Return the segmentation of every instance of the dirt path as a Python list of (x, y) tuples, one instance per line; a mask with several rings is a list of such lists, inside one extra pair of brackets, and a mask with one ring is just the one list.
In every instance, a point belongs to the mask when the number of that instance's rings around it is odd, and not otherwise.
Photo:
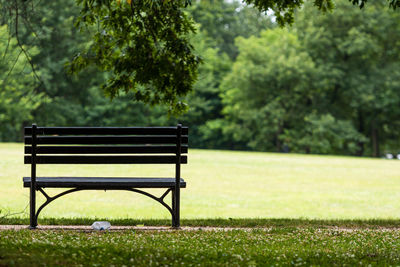
[[(226, 231), (239, 230), (250, 231), (258, 229), (268, 231), (275, 228), (280, 228), (278, 227), (187, 227), (183, 226), (178, 230), (189, 231)], [(125, 231), (129, 230), (142, 231), (175, 231), (177, 230), (167, 226), (113, 226), (107, 231)], [(36, 230), (63, 230), (82, 231), (86, 232), (99, 231), (97, 230), (93, 230), (91, 226), (81, 225), (39, 225)], [(352, 232), (358, 230), (364, 230), (384, 232), (395, 232), (400, 231), (400, 228), (378, 227), (380, 228), (367, 228), (363, 227), (357, 228), (331, 227), (327, 227), (325, 228), (321, 228), (321, 230), (328, 230), (344, 232)], [(28, 229), (28, 225), (0, 225), (0, 231), (7, 230), (23, 230)]]
[[(111, 226), (110, 231), (122, 231), (129, 230), (150, 231), (177, 231), (171, 227), (165, 226)], [(65, 230), (88, 231), (99, 231), (97, 230), (93, 230), (91, 226), (75, 225), (39, 225), (36, 230)], [(220, 231), (243, 230), (250, 231), (256, 228), (249, 228), (227, 227), (182, 227), (178, 230), (193, 231)], [(5, 230), (21, 230), (28, 229), (28, 225), (0, 225), (0, 231)], [(267, 230), (271, 228), (259, 228)]]

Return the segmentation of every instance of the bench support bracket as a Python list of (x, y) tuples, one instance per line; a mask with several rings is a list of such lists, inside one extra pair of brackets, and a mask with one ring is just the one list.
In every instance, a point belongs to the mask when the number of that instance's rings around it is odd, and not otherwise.
[[(125, 190), (141, 194), (151, 198), (158, 202), (166, 208), (170, 213), (172, 217), (172, 226), (175, 227), (174, 223), (175, 223), (176, 213), (174, 209), (174, 204), (172, 204), (172, 209), (166, 202), (165, 204), (164, 199), (168, 194), (170, 192), (172, 192), (172, 199), (174, 199), (174, 188), (169, 188), (159, 197), (153, 195), (147, 192), (134, 188), (126, 188), (110, 189), (104, 188), (104, 190)], [(44, 188), (38, 188), (37, 190), (41, 192), (46, 199), (46, 201), (40, 206), (35, 214), (33, 219), (35, 227), (29, 227), (32, 229), (36, 228), (37, 224), (38, 217), (43, 208), (45, 207), (53, 201), (60, 197), (65, 195), (71, 193), (84, 190), (97, 190), (99, 189), (81, 188), (74, 188), (60, 193), (54, 196), (50, 196), (42, 189)]]

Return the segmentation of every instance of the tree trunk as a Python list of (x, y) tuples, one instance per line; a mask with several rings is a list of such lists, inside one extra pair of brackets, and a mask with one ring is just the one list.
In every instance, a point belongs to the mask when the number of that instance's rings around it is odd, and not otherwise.
[(358, 150), (356, 152), (356, 156), (363, 156), (364, 150), (364, 142), (359, 141), (357, 144), (358, 148)]
[(282, 134), (283, 130), (283, 123), (279, 125), (279, 128), (275, 135), (276, 145), (277, 152), (282, 152), (282, 144), (280, 138), (279, 140), (279, 135)]
[(371, 128), (371, 135), (373, 150), (373, 157), (379, 157), (380, 155), (379, 146), (379, 142), (378, 129), (376, 128), (374, 122)]
[[(358, 132), (361, 134), (363, 134), (364, 130), (364, 119), (362, 114), (361, 111), (358, 111)], [(362, 156), (364, 152), (364, 142), (360, 141), (357, 143), (358, 149), (356, 152), (356, 156)]]
[(277, 136), (276, 139), (276, 148), (277, 152), (282, 152), (282, 146), (281, 142)]

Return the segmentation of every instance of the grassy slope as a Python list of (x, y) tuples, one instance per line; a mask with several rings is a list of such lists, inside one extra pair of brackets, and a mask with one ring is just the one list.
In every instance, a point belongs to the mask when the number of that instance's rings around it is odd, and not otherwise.
[[(199, 150), (189, 150), (189, 164), (183, 167), (182, 173), (189, 186), (182, 193), (182, 218), (302, 218), (339, 219), (400, 218), (400, 161), (376, 159), (365, 159), (361, 158), (264, 153)], [(117, 192), (87, 191), (69, 195), (57, 200), (45, 209), (42, 215), (46, 217), (87, 217), (148, 219), (152, 218), (169, 219), (167, 211), (153, 201), (145, 197), (127, 192)], [(0, 208), (5, 209), (12, 213), (22, 211), (28, 203), (28, 189), (22, 187), (22, 176), (29, 176), (29, 166), (23, 166), (23, 146), (19, 144), (0, 144)], [(172, 166), (118, 166), (114, 165), (96, 166), (41, 165), (38, 169), (38, 176), (55, 175), (91, 176), (158, 176), (173, 175), (174, 170)]]

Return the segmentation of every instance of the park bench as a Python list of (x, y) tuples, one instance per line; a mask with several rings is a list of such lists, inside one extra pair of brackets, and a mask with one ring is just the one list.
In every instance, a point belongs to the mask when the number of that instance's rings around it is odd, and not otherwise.
[[(186, 183), (181, 177), (181, 164), (187, 163), (187, 156), (181, 154), (188, 154), (188, 128), (179, 124), (175, 127), (37, 127), (34, 123), (31, 127), (25, 127), (25, 150), (24, 164), (31, 164), (31, 177), (23, 177), (24, 187), (30, 187), (30, 229), (37, 228), (37, 219), (42, 209), (57, 198), (70, 193), (83, 190), (126, 190), (142, 194), (155, 200), (164, 206), (172, 215), (172, 226), (176, 228), (180, 226), (180, 188), (186, 188)], [(175, 164), (175, 175), (171, 177), (154, 178), (140, 177), (43, 177), (37, 176), (36, 168), (37, 164)], [(71, 188), (54, 196), (49, 196), (43, 188)], [(142, 190), (146, 188), (161, 188), (167, 190), (159, 197)], [(36, 210), (36, 191), (41, 192), (47, 200)], [(163, 200), (171, 192), (172, 199), (170, 206)]]

